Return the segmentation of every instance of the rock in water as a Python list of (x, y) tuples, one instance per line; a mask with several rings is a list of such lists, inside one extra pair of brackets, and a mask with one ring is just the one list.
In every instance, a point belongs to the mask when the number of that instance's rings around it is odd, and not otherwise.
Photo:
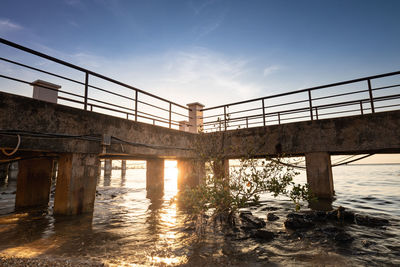
[(244, 223), (245, 222), (247, 224), (247, 228), (261, 228), (266, 226), (266, 222), (263, 219), (253, 216), (251, 212), (245, 211), (247, 212), (242, 212), (240, 213), (240, 217)]
[(280, 218), (273, 213), (268, 213), (267, 216), (267, 220), (270, 221), (275, 221), (279, 219)]
[(259, 229), (254, 233), (254, 237), (262, 239), (266, 241), (269, 241), (273, 239), (275, 235), (274, 234), (273, 232), (261, 229)]
[(304, 229), (313, 227), (316, 224), (310, 220), (305, 218), (305, 216), (301, 214), (295, 213), (289, 213), (285, 222), (284, 223), (285, 227), (289, 229), (295, 230), (300, 229)]
[(366, 216), (358, 214), (356, 215), (355, 216), (355, 220), (356, 224), (364, 226), (373, 227), (384, 226), (389, 224), (389, 222), (387, 219), (375, 217)]

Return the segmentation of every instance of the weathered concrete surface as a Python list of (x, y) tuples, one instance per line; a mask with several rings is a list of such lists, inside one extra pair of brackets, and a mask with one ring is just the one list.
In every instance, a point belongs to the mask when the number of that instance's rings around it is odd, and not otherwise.
[(164, 160), (162, 159), (148, 159), (146, 162), (146, 185), (147, 195), (150, 196), (159, 195), (163, 193), (164, 189)]
[(0, 183), (1, 185), (1, 181), (5, 180), (6, 179), (8, 174), (9, 164), (0, 164)]
[(308, 153), (324, 151), (332, 155), (345, 154), (380, 153), (400, 153), (400, 111), (392, 111), (365, 115), (314, 121), (301, 122), (279, 125), (236, 130), (210, 134), (219, 136), (219, 144), (212, 144), (215, 148), (223, 147), (224, 153), (228, 158), (238, 158), (247, 154), (262, 157), (269, 155), (304, 155)]
[(23, 160), (19, 162), (19, 170), (17, 178), (17, 186), (15, 207), (20, 208), (36, 206), (47, 206), (48, 204), (51, 184), (52, 171), (53, 167), (53, 160), (48, 158), (40, 158), (36, 159)]
[[(139, 144), (151, 145), (157, 147), (147, 147), (138, 145), (120, 144), (114, 139), (111, 146), (107, 146), (104, 152), (100, 141), (90, 141), (67, 138), (43, 138), (39, 139), (23, 135), (19, 151), (44, 151), (56, 153), (76, 153), (113, 154), (121, 156), (127, 155), (142, 159), (150, 157), (181, 158), (192, 157), (193, 151), (184, 149), (190, 148), (196, 134), (156, 126), (78, 109), (37, 100), (30, 98), (0, 92), (0, 130), (13, 130), (43, 133), (54, 133), (72, 135), (89, 135), (101, 140), (103, 133), (120, 139)], [(6, 137), (0, 135), (0, 147), (12, 149), (16, 146), (16, 136)]]
[(112, 170), (112, 160), (110, 159), (105, 159), (104, 162), (104, 176), (111, 176)]
[(61, 154), (59, 160), (59, 168), (56, 186), (54, 209), (54, 214), (65, 215), (74, 215), (93, 211), (95, 196), (98, 171), (100, 162), (98, 159), (97, 155), (91, 154), (85, 154), (69, 153), (67, 154)]
[(126, 176), (126, 165), (127, 167), (126, 162), (126, 160), (122, 160), (121, 163), (121, 176), (124, 177)]
[(305, 154), (306, 164), (307, 182), (312, 192), (317, 198), (332, 199), (334, 195), (333, 177), (332, 174), (331, 159), (329, 154), (325, 152), (315, 152)]
[(190, 159), (181, 159), (177, 161), (178, 175), (177, 182), (178, 186), (178, 190), (182, 190), (186, 187), (188, 187), (192, 188), (198, 185), (205, 177), (205, 162), (200, 160)]

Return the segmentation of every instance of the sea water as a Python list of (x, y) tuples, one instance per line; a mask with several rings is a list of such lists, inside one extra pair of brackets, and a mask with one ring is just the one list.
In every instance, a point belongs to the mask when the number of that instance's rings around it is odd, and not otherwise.
[[(261, 205), (248, 208), (255, 216), (266, 219), (268, 213), (272, 212), (278, 216), (279, 220), (267, 223), (266, 229), (274, 232), (276, 236), (272, 241), (264, 242), (210, 225), (200, 237), (197, 233), (193, 217), (178, 208), (175, 200), (177, 168), (166, 169), (164, 194), (162, 198), (150, 199), (146, 197), (146, 169), (128, 169), (123, 178), (120, 170), (112, 170), (112, 177), (101, 176), (98, 181), (95, 205), (93, 215), (87, 215), (67, 217), (56, 217), (52, 215), (52, 200), (48, 210), (36, 210), (20, 212), (14, 212), (15, 191), (16, 185), (11, 182), (0, 186), (0, 255), (24, 257), (52, 257), (90, 259), (100, 260), (110, 265), (119, 266), (148, 265), (232, 266), (301, 265), (305, 266), (316, 265), (400, 265), (400, 165), (350, 165), (336, 167), (333, 170), (336, 199), (333, 204), (334, 207), (342, 206), (356, 213), (389, 219), (390, 225), (381, 227), (370, 227), (353, 224), (343, 226), (343, 230), (355, 239), (350, 243), (340, 244), (328, 239), (320, 238), (313, 239), (286, 229), (284, 223), (287, 213), (294, 210), (291, 201), (281, 198), (275, 199), (269, 195), (263, 195)], [(305, 182), (305, 172), (301, 172), (295, 180), (299, 182)]]

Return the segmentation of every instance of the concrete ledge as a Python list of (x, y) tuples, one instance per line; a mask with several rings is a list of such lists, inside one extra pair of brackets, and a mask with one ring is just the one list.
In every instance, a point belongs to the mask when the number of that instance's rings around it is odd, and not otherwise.
[(251, 148), (253, 155), (263, 157), (267, 155), (303, 155), (307, 153), (324, 151), (332, 155), (339, 154), (385, 153), (400, 153), (400, 111), (391, 111), (359, 116), (355, 116), (293, 123), (280, 125), (243, 129), (210, 134), (218, 137), (222, 143), (227, 156), (230, 158), (238, 158)]
[[(141, 158), (152, 157), (179, 157), (186, 158), (192, 156), (192, 151), (177, 149), (178, 148), (190, 148), (195, 137), (195, 134), (133, 121), (120, 118), (47, 102), (25, 97), (0, 92), (0, 130), (31, 131), (41, 133), (56, 133), (72, 135), (97, 135), (100, 139), (103, 134), (110, 135), (130, 142), (175, 148), (174, 149), (152, 148), (122, 144), (113, 144), (106, 148), (105, 154), (128, 155), (133, 156), (137, 155)], [(59, 153), (88, 153), (99, 154), (104, 152), (100, 142), (80, 140), (68, 138), (57, 138), (59, 139), (22, 137), (20, 151), (39, 151)], [(0, 135), (0, 147), (9, 148), (15, 148), (16, 136), (5, 137)]]

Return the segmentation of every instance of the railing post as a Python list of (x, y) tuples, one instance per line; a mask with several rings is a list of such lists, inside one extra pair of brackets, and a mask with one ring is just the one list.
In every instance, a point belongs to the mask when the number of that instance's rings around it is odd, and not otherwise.
[(248, 117), (246, 117), (246, 128), (248, 128)]
[(278, 123), (280, 126), (280, 112), (278, 112)]
[(226, 132), (227, 128), (227, 117), (226, 110), (226, 106), (224, 106), (224, 129)]
[(262, 99), (262, 107), (263, 121), (263, 126), (266, 126), (265, 111), (265, 106), (264, 99)]
[(361, 115), (365, 114), (363, 112), (363, 106), (362, 101), (360, 101), (360, 105)]
[(368, 86), (370, 99), (371, 109), (372, 113), (375, 113), (374, 107), (373, 96), (371, 83), (370, 79), (366, 80), (368, 81)]
[(138, 90), (135, 90), (135, 121), (137, 121), (138, 107)]
[(318, 107), (315, 107), (316, 117), (317, 121), (318, 119)]
[(87, 72), (85, 72), (85, 89), (84, 104), (84, 110), (87, 110), (88, 96), (88, 89), (89, 77), (89, 73)]
[(308, 90), (309, 101), (309, 105), (311, 120), (313, 120), (313, 113), (312, 109), (313, 109), (312, 105), (311, 90)]
[(171, 128), (171, 124), (172, 120), (171, 122), (172, 116), (172, 104), (173, 103), (169, 102), (169, 128)]

